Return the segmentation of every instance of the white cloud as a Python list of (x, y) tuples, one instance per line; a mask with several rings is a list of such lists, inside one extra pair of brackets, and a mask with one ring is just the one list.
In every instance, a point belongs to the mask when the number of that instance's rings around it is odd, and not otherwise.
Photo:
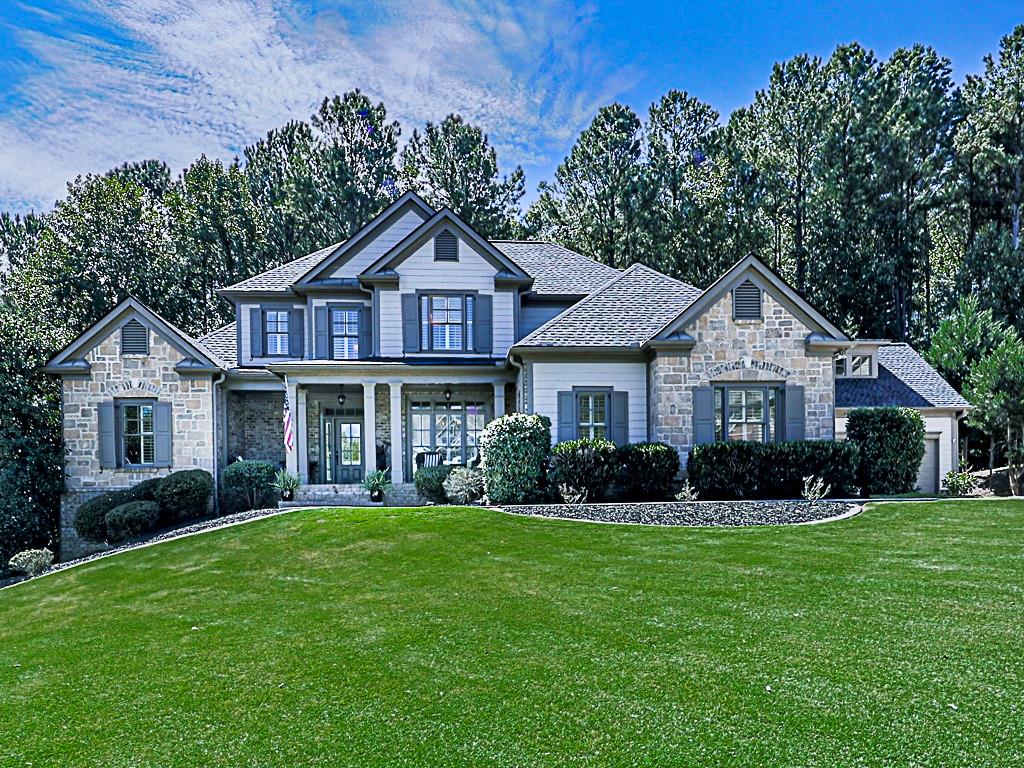
[[(383, 5), (368, 14), (366, 1), (310, 15), (269, 0), (104, 0), (74, 9), (73, 14), (89, 14), (92, 24), (50, 23), (45, 31), (15, 30), (16, 39), (38, 62), (17, 88), (22, 108), (0, 114), (0, 208), (49, 207), (75, 174), (103, 170), (127, 161), (157, 156), (177, 170), (202, 153), (228, 158), (270, 129), (291, 119), (308, 117), (323, 97), (359, 87), (373, 99), (383, 101), (408, 135), (412, 128), (455, 111), (484, 128), (496, 144), (504, 164), (532, 164), (559, 157), (596, 109), (634, 84), (634, 68), (606, 61), (588, 39), (591, 11), (563, 0), (518, 3), (514, 0), (431, 0)], [(89, 33), (98, 23), (115, 34)]]

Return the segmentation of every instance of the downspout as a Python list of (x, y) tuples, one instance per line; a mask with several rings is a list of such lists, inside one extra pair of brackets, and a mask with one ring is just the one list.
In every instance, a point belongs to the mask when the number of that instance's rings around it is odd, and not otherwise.
[[(527, 398), (526, 396), (525, 387), (528, 383), (526, 379), (526, 374), (523, 364), (517, 361), (515, 357), (510, 351), (508, 355), (508, 361), (518, 372), (517, 380), (524, 385), (524, 388), (521, 394), (522, 395), (523, 409), (524, 412), (528, 410)], [(516, 411), (518, 411), (519, 402), (516, 402)]]
[[(213, 380), (212, 393), (213, 449), (213, 475), (214, 479), (213, 490), (214, 514), (220, 515), (219, 488), (220, 479), (219, 474), (219, 457), (218, 434), (221, 430), (218, 405), (218, 386), (223, 383), (226, 378), (226, 372), (221, 371)], [(227, 442), (227, 435), (223, 433), (222, 437), (226, 448)]]

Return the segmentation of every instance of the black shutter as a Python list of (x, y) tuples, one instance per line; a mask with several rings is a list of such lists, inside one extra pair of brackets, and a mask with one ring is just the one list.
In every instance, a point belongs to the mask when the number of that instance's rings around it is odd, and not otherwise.
[(629, 443), (629, 417), (628, 392), (613, 391), (610, 395), (610, 404), (611, 408), (610, 417), (610, 440), (620, 447)]
[(148, 341), (149, 333), (147, 328), (137, 320), (131, 319), (121, 329), (121, 351), (122, 355), (129, 355), (136, 354), (145, 355), (149, 353), (149, 348)]
[(805, 405), (804, 386), (786, 385), (785, 390), (785, 439), (789, 441), (801, 441), (805, 439)]
[(418, 312), (419, 302), (417, 294), (402, 294), (402, 301), (403, 351), (407, 353), (420, 351), (419, 313)]
[(558, 410), (557, 419), (558, 423), (557, 442), (562, 442), (576, 438), (576, 417), (575, 396), (572, 391), (558, 392)]
[(113, 468), (117, 466), (116, 434), (116, 409), (113, 401), (101, 402), (98, 406), (99, 448), (99, 463), (101, 468)]
[(251, 308), (250, 313), (250, 357), (255, 358), (262, 357), (264, 353), (263, 346), (263, 314), (261, 308)]
[(370, 306), (363, 306), (360, 311), (359, 320), (359, 357), (365, 359), (373, 356), (372, 316), (372, 311)]
[(329, 346), (329, 321), (328, 308), (324, 306), (315, 307), (314, 314), (314, 357), (317, 359), (330, 359)]
[(293, 309), (288, 312), (289, 324), (288, 328), (289, 334), (289, 356), (295, 358), (305, 358), (304, 345), (304, 325), (303, 320), (304, 314), (302, 310), (298, 309)]
[(762, 319), (762, 291), (752, 282), (747, 280), (735, 288), (733, 292), (734, 319), (754, 320)]
[(716, 442), (714, 390), (710, 387), (698, 387), (693, 389), (693, 445)]
[(474, 338), (474, 351), (490, 354), (493, 350), (493, 297), (489, 294), (480, 294), (475, 297)]
[(158, 467), (170, 467), (172, 463), (172, 411), (171, 404), (167, 402), (155, 402), (154, 407), (154, 418), (155, 452), (154, 464)]

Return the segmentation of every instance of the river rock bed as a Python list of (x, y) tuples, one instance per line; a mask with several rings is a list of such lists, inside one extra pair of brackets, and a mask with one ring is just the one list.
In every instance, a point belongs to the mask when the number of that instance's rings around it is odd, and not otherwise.
[(573, 505), (561, 504), (506, 506), (504, 510), (513, 514), (613, 523), (683, 526), (754, 526), (791, 524), (815, 522), (851, 513), (857, 506), (847, 502), (830, 501), (810, 502), (800, 500), (784, 501), (732, 501), (621, 503)]

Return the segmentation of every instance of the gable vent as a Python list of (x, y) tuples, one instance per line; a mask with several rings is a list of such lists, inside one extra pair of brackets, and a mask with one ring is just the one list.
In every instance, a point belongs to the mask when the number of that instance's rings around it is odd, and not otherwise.
[(134, 354), (148, 354), (149, 350), (148, 341), (148, 329), (136, 320), (131, 320), (121, 328), (121, 350), (123, 355)]
[(734, 319), (747, 320), (757, 320), (762, 318), (762, 292), (753, 282), (747, 280), (735, 288), (733, 292)]
[(444, 230), (436, 236), (434, 243), (434, 257), (435, 261), (458, 261), (458, 241), (455, 235), (448, 230)]

